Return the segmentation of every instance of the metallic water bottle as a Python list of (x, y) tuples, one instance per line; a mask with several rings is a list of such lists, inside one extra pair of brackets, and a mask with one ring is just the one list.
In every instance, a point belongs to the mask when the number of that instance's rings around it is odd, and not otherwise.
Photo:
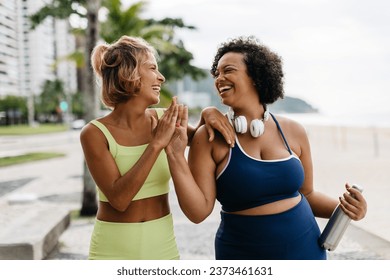
[[(321, 235), (319, 239), (320, 245), (324, 248), (330, 251), (335, 250), (339, 243), (344, 233), (349, 225), (351, 220), (344, 212), (339, 205), (338, 205), (332, 214)], [(362, 193), (363, 189), (356, 185), (351, 186)]]

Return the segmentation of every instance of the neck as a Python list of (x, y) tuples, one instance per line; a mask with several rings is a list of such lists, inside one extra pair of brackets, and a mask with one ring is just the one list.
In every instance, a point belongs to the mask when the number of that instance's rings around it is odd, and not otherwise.
[(253, 107), (249, 108), (235, 108), (229, 107), (229, 111), (232, 116), (244, 116), (249, 120), (259, 119), (264, 121), (268, 120), (269, 116), (269, 112), (266, 105), (260, 104), (260, 106)]
[(144, 125), (144, 121), (148, 119), (148, 115), (146, 113), (146, 109), (143, 109), (139, 107), (129, 106), (127, 104), (123, 103), (115, 107), (111, 114), (111, 119), (120, 126), (129, 127), (129, 128), (133, 127), (137, 127), (140, 125)]

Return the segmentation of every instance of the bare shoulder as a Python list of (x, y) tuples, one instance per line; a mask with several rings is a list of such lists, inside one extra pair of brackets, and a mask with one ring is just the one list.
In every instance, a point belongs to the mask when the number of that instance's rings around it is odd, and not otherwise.
[(300, 123), (295, 120), (292, 119), (284, 116), (278, 115), (274, 115), (277, 120), (279, 123), (284, 133), (295, 136), (296, 137), (302, 136), (306, 136), (306, 130), (304, 126)]
[(83, 127), (80, 133), (80, 140), (82, 144), (90, 142), (99, 143), (97, 142), (104, 141), (105, 143), (105, 138), (103, 134), (99, 128), (90, 122)]
[(208, 160), (213, 163), (214, 167), (220, 163), (226, 158), (229, 153), (230, 147), (226, 142), (223, 136), (219, 132), (215, 131), (215, 136), (213, 141), (209, 141), (209, 136), (205, 125), (202, 125), (196, 132), (190, 146), (190, 153), (204, 163)]
[(201, 125), (195, 132), (191, 143), (192, 146), (192, 144), (196, 145), (201, 144), (208, 143), (208, 133), (206, 128), (205, 125)]
[(193, 139), (201, 141), (206, 142), (211, 145), (217, 145), (221, 144), (226, 145), (226, 142), (223, 136), (219, 131), (215, 130), (214, 129), (215, 135), (214, 140), (210, 142), (209, 139), (209, 135), (205, 125), (203, 124), (197, 129), (194, 135), (194, 137)]

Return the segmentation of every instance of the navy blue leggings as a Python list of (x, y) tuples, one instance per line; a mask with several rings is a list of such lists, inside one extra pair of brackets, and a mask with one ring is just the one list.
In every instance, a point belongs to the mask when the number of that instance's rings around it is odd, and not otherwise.
[(301, 201), (295, 206), (287, 211), (281, 213), (269, 215), (249, 216), (230, 214), (221, 211), (221, 222), (215, 238), (215, 247), (216, 259), (233, 260), (323, 260), (327, 258), (326, 251), (319, 246), (318, 239), (320, 235), (320, 231), (309, 204), (303, 195)]

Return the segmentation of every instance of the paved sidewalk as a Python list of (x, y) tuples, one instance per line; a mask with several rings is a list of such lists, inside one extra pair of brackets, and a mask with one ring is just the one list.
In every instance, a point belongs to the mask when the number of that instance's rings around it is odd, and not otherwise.
[[(200, 224), (193, 224), (182, 214), (177, 203), (174, 193), (171, 193), (171, 205), (174, 218), (175, 231), (181, 259), (186, 260), (199, 260), (214, 259), (214, 237), (219, 221), (219, 211), (216, 209), (208, 219)], [(390, 242), (386, 241), (359, 228), (355, 225), (351, 224), (336, 250), (332, 252), (328, 252), (328, 258), (332, 260), (390, 260)], [(59, 245), (47, 259), (67, 259), (82, 260), (87, 259), (89, 241), (93, 228), (94, 218), (80, 218), (72, 221), (69, 229), (61, 236)], [(321, 228), (325, 225), (325, 221), (319, 221)]]
[[(67, 157), (2, 168), (0, 168), (0, 211), (12, 196), (29, 195), (35, 195), (36, 199), (28, 202), (34, 210), (34, 203), (46, 203), (69, 210), (78, 210), (81, 205), (82, 183), (82, 152), (78, 140), (78, 133), (71, 132), (65, 144), (56, 146), (54, 150), (66, 153)], [(219, 222), (219, 212), (217, 208), (206, 221), (198, 225), (192, 223), (184, 216), (179, 207), (173, 190), (170, 196), (172, 213), (174, 217), (175, 231), (180, 253), (182, 259), (214, 259), (214, 250), (213, 245), (214, 235)], [(329, 259), (368, 260), (379, 260), (383, 259), (390, 260), (390, 241), (375, 233), (376, 227), (371, 231), (359, 226), (359, 222), (353, 222), (348, 229), (339, 246), (334, 252), (329, 252)], [(58, 245), (54, 251), (49, 255), (48, 259), (82, 260), (87, 259), (89, 240), (93, 227), (94, 218), (81, 218), (71, 220), (70, 226), (60, 237)], [(380, 214), (381, 209), (375, 207), (377, 201), (370, 201), (370, 211), (376, 211)], [(324, 227), (324, 221), (319, 220), (320, 226)], [(385, 226), (390, 227), (390, 221)]]

